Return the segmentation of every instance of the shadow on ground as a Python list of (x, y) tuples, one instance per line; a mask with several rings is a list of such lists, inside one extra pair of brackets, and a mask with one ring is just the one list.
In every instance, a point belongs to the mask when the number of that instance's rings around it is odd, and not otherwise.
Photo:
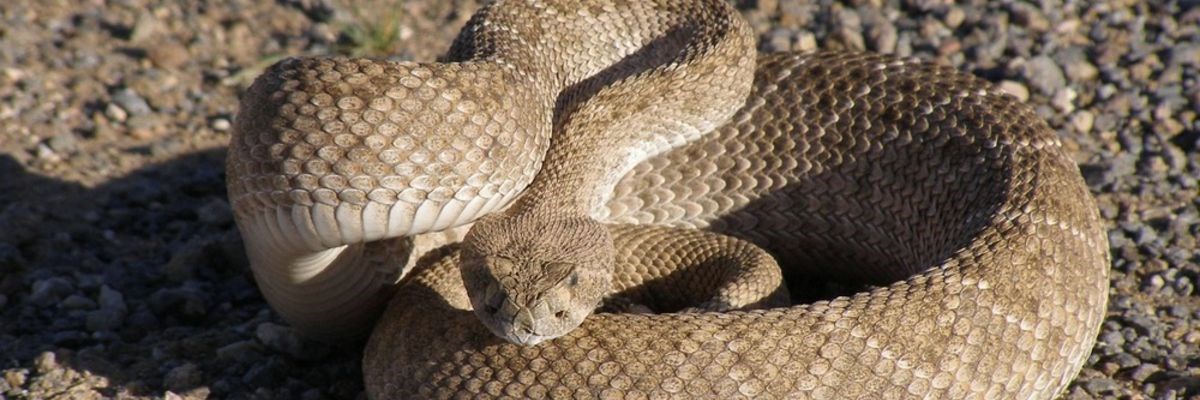
[(8, 155), (0, 155), (0, 363), (6, 378), (0, 381), (0, 394), (17, 398), (123, 396), (164, 396), (167, 390), (188, 397), (218, 396), (224, 398), (354, 398), (361, 393), (360, 355), (362, 342), (336, 348), (303, 341), (271, 313), (253, 283), (226, 198), (224, 182), (224, 148), (187, 154), (164, 163), (154, 164), (94, 188), (33, 174)]

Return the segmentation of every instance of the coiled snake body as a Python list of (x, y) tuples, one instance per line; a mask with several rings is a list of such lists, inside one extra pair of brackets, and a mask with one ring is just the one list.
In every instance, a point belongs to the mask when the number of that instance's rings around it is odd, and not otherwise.
[[(278, 63), (257, 80), (243, 99), (228, 160), (229, 193), (258, 283), (271, 305), (303, 333), (330, 339), (361, 333), (382, 313), (363, 358), (368, 394), (374, 398), (487, 397), (731, 398), (1050, 398), (1063, 390), (1088, 355), (1106, 305), (1108, 253), (1097, 211), (1080, 175), (1052, 130), (1026, 107), (978, 79), (942, 67), (888, 56), (844, 53), (754, 55), (749, 30), (727, 3), (706, 0), (630, 2), (611, 0), (575, 2), (502, 0), (484, 7), (463, 30), (446, 63), (421, 64), (350, 59), (295, 59)], [(595, 314), (558, 339), (505, 336), (518, 345), (492, 335), (518, 328), (476, 317), (481, 305), (527, 297), (494, 294), (467, 267), (475, 256), (490, 268), (497, 242), (516, 252), (572, 247), (555, 237), (574, 237), (592, 220), (624, 224), (606, 246), (572, 249), (607, 261), (661, 257), (636, 246), (672, 235), (705, 252), (719, 245), (709, 236), (681, 236), (668, 229), (697, 228), (745, 239), (776, 255), (788, 280), (829, 279), (872, 283), (880, 287), (846, 297), (767, 310), (676, 314)], [(427, 253), (421, 267), (395, 291), (408, 257), (449, 241), (424, 234), (481, 220), (460, 252)], [(595, 300), (567, 289), (557, 294), (570, 312)], [(564, 271), (584, 270), (595, 259), (582, 256)], [(530, 309), (552, 300), (527, 295)]]

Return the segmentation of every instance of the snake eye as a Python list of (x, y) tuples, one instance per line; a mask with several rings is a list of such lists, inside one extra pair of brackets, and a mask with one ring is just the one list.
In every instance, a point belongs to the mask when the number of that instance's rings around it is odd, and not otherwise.
[(579, 275), (576, 271), (575, 273), (572, 273), (568, 281), (569, 286), (577, 286), (579, 282)]
[(566, 311), (562, 310), (561, 310), (559, 311), (558, 311), (554, 314), (556, 318), (561, 319), (565, 319), (567, 315)]
[(484, 307), (484, 310), (486, 313), (494, 315), (494, 314), (498, 313), (499, 310), (497, 306), (489, 304)]

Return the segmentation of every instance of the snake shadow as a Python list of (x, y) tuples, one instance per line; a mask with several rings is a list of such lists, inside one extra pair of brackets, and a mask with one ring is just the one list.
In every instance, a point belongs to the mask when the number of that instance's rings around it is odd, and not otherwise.
[[(361, 394), (360, 358), (362, 341), (345, 345), (348, 351), (299, 339), (271, 312), (255, 286), (226, 197), (224, 178), (225, 149), (198, 151), (145, 167), (92, 188), (28, 171), (10, 155), (0, 155), (0, 369), (27, 369), (26, 390), (48, 373), (85, 388), (94, 386), (104, 398), (122, 393), (143, 396), (163, 396), (167, 390), (180, 394), (208, 394), (224, 398), (278, 397), (299, 399), (307, 387), (296, 380), (319, 382), (322, 397), (353, 398)], [(47, 351), (64, 370), (39, 372), (36, 366), (45, 364)]]

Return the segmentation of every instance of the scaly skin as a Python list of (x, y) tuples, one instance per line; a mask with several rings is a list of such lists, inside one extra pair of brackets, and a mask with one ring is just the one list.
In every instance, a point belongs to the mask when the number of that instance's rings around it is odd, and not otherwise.
[[(1106, 300), (1108, 255), (1094, 202), (1053, 132), (1028, 109), (977, 79), (940, 67), (882, 56), (833, 53), (767, 56), (758, 61), (752, 94), (724, 126), (704, 135), (705, 116), (720, 115), (720, 102), (739, 94), (740, 52), (729, 50), (725, 64), (683, 54), (682, 63), (660, 70), (679, 43), (654, 37), (690, 38), (721, 49), (720, 34), (745, 24), (695, 12), (704, 31), (670, 30), (652, 12), (649, 19), (590, 18), (600, 12), (625, 12), (625, 2), (593, 2), (584, 12), (553, 2), (554, 12), (503, 0), (484, 10), (464, 31), (451, 54), (456, 63), (423, 65), (359, 60), (295, 60), (279, 63), (258, 80), (243, 100), (229, 157), (230, 194), (257, 279), (271, 305), (309, 336), (340, 337), (368, 328), (401, 274), (403, 237), (469, 223), (542, 218), (540, 236), (578, 239), (568, 258), (523, 232), (503, 239), (533, 248), (538, 272), (521, 274), (516, 285), (536, 293), (508, 293), (504, 296), (536, 298), (576, 270), (614, 271), (625, 256), (653, 264), (660, 253), (620, 249), (623, 237), (595, 228), (598, 222), (701, 228), (745, 239), (776, 254), (788, 280), (823, 278), (874, 283), (880, 288), (828, 301), (750, 312), (641, 315), (596, 314), (562, 337), (528, 347), (506, 342), (493, 335), (522, 327), (518, 323), (489, 329), (472, 313), (466, 287), (488, 291), (444, 259), (401, 286), (373, 334), (363, 361), (367, 390), (372, 398), (524, 397), (985, 398), (1051, 398), (1075, 376), (1094, 340)], [(528, 260), (526, 251), (468, 238), (480, 260), (508, 250), (510, 260)], [(570, 310), (585, 309), (606, 286), (601, 273), (591, 294), (564, 300)], [(717, 241), (700, 240), (685, 247), (695, 253), (724, 248)], [(478, 231), (495, 240), (503, 229), (521, 227), (502, 223)], [(691, 2), (664, 2), (668, 10), (689, 10)], [(678, 115), (692, 116), (688, 124), (668, 125)], [(485, 268), (496, 282), (506, 272)], [(650, 72), (624, 71), (647, 63)], [(651, 106), (645, 117), (630, 112)]]
[[(1108, 255), (1098, 214), (1076, 168), (1051, 130), (1024, 106), (981, 81), (942, 67), (873, 54), (771, 55), (760, 60), (755, 88), (745, 108), (711, 136), (643, 163), (621, 180), (600, 218), (605, 221), (703, 228), (748, 239), (778, 255), (787, 279), (822, 277), (881, 283), (887, 286), (847, 297), (755, 312), (643, 315), (598, 313), (566, 336), (530, 347), (500, 342), (467, 315), (459, 276), (445, 264), (418, 273), (400, 289), (379, 323), (365, 353), (364, 373), (371, 398), (531, 397), (678, 398), (1053, 398), (1076, 375), (1094, 342), (1106, 301)], [(656, 251), (632, 254), (653, 260)]]

